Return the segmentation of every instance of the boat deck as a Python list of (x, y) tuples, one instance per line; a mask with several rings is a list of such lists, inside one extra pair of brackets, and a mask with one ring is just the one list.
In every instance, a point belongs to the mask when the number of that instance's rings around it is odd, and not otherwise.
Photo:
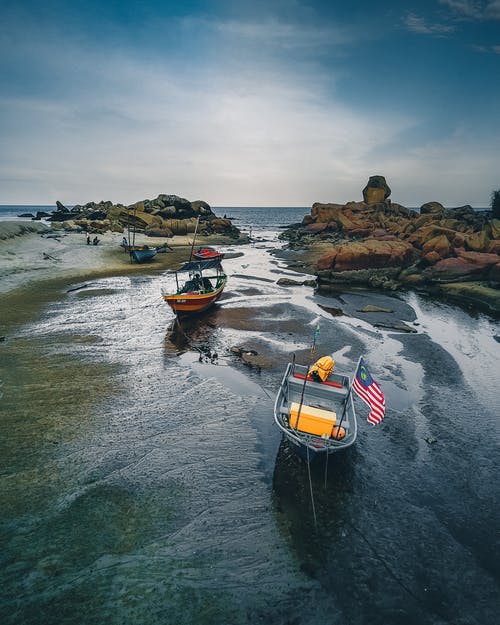
[(339, 423), (343, 413), (342, 423), (343, 427), (349, 428), (348, 411), (344, 411), (345, 402), (349, 391), (349, 380), (347, 376), (333, 374), (329, 377), (327, 382), (320, 383), (308, 379), (304, 387), (304, 383), (305, 369), (302, 373), (297, 367), (294, 373), (290, 373), (286, 378), (287, 392), (283, 396), (283, 400), (280, 406), (280, 412), (288, 421), (291, 404), (295, 402), (300, 404), (303, 392), (303, 404), (308, 406), (336, 412)]

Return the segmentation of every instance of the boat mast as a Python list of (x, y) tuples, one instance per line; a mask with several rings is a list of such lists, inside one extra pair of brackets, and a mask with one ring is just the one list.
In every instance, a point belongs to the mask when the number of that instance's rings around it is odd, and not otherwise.
[(197, 232), (200, 216), (198, 215), (195, 228), (191, 250), (189, 260), (190, 262), (192, 259), (192, 257), (195, 243)]

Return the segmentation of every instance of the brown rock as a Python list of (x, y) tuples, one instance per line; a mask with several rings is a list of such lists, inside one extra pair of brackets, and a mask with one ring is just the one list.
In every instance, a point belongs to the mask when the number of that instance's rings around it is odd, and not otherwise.
[(466, 238), (466, 246), (471, 250), (478, 252), (487, 252), (489, 248), (490, 240), (485, 230), (482, 230)]
[(490, 222), (491, 238), (494, 239), (500, 239), (500, 220), (498, 219), (492, 219)]
[(499, 262), (493, 266), (492, 265), (488, 274), (488, 280), (495, 283), (500, 284), (500, 262)]
[(464, 234), (460, 232), (456, 232), (454, 238), (450, 241), (453, 247), (464, 247), (466, 238)]
[(367, 184), (363, 190), (363, 198), (366, 204), (371, 204), (381, 202), (387, 199), (391, 195), (391, 190), (387, 184), (384, 176), (376, 175), (370, 177)]
[(466, 251), (462, 249), (456, 249), (455, 252), (457, 256), (463, 259), (472, 264), (486, 268), (500, 262), (500, 257), (496, 254), (483, 253), (471, 251)]
[(496, 240), (491, 240), (487, 252), (495, 254), (500, 255), (500, 239), (494, 239)]
[(374, 312), (393, 313), (394, 311), (390, 309), (385, 308), (374, 305), (367, 305), (360, 309), (356, 309), (358, 313), (359, 312), (369, 313)]
[(337, 255), (337, 250), (338, 249), (334, 248), (328, 251), (320, 257), (317, 263), (317, 269), (321, 271), (322, 270), (327, 270), (332, 268), (335, 259)]
[(337, 272), (373, 268), (405, 267), (415, 260), (415, 252), (413, 246), (403, 241), (380, 241), (373, 239), (368, 239), (362, 242), (353, 242), (336, 246), (319, 259), (317, 266), (319, 270), (333, 269)]
[(311, 234), (318, 234), (324, 231), (328, 228), (328, 224), (323, 222), (318, 222), (320, 223), (311, 223), (307, 225), (304, 226), (301, 231), (302, 233)]
[(316, 222), (320, 222), (327, 223), (331, 221), (336, 221), (338, 217), (343, 212), (344, 206), (340, 204), (331, 204), (333, 203), (326, 204), (318, 203), (314, 203), (311, 210), (311, 218)]
[(423, 256), (423, 260), (429, 265), (433, 265), (439, 261), (443, 259), (442, 258), (436, 251), (431, 251)]
[(452, 252), (452, 247), (448, 239), (443, 233), (439, 235), (434, 237), (427, 241), (422, 247), (422, 251), (425, 255), (431, 252), (436, 252), (442, 259), (446, 258), (450, 256)]
[(318, 304), (318, 306), (333, 316), (340, 316), (344, 315), (344, 313), (341, 308), (330, 307), (324, 306), (320, 304)]
[(432, 201), (424, 204), (420, 207), (420, 215), (429, 214), (440, 216), (444, 216), (445, 212), (444, 206), (438, 202)]
[(498, 256), (493, 254), (483, 254), (475, 252), (467, 252), (460, 250), (455, 251), (460, 255), (455, 258), (449, 258), (439, 261), (435, 265), (424, 270), (423, 275), (428, 279), (432, 281), (448, 282), (461, 281), (472, 281), (485, 279), (491, 267), (498, 263)]

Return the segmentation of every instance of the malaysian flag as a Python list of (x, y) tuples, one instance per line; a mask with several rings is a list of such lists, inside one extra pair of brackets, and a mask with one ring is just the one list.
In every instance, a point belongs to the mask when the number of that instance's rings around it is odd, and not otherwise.
[(372, 377), (363, 359), (364, 358), (360, 358), (357, 370), (352, 384), (352, 388), (357, 394), (370, 408), (370, 412), (367, 419), (370, 424), (377, 425), (381, 422), (385, 414), (385, 397), (379, 385)]

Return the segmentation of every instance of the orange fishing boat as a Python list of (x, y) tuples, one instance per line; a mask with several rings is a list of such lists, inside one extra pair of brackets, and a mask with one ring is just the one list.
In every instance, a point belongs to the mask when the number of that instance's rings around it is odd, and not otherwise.
[[(217, 301), (221, 295), (227, 282), (227, 278), (218, 259), (212, 260), (202, 260), (186, 262), (180, 269), (175, 272), (177, 288), (176, 293), (169, 293), (162, 291), (163, 298), (176, 314), (194, 314), (199, 313), (207, 309)], [(179, 272), (187, 272), (189, 277), (185, 283), (180, 285), (178, 277)], [(216, 270), (213, 275), (208, 276), (203, 273), (211, 269)]]

